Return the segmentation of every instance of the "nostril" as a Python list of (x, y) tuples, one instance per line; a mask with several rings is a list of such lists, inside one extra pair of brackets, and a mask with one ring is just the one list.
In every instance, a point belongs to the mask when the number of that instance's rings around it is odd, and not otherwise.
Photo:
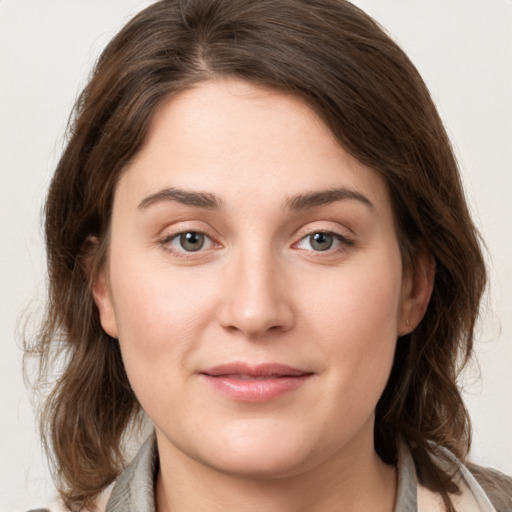
[(242, 333), (246, 336), (253, 338), (258, 338), (270, 333), (276, 334), (282, 331), (287, 331), (294, 323), (294, 314), (287, 295), (279, 294), (276, 289), (260, 279), (245, 280), (240, 279), (241, 285), (231, 288), (229, 293), (219, 305), (216, 315), (216, 319), (226, 332), (234, 334)]

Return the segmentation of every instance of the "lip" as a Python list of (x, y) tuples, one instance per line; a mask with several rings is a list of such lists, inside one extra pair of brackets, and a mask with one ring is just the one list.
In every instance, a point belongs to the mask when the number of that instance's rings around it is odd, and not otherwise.
[(199, 372), (200, 376), (217, 392), (235, 401), (250, 403), (260, 403), (274, 400), (301, 387), (313, 374), (312, 372), (276, 363), (254, 365), (238, 362), (216, 366)]

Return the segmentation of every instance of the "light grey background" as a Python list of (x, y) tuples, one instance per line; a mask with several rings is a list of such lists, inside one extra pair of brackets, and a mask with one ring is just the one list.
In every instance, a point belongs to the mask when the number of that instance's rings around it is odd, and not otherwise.
[[(138, 0), (0, 0), (0, 333), (0, 510), (8, 512), (42, 504), (53, 492), (36, 433), (34, 416), (21, 374), (21, 351), (17, 348), (15, 331), (22, 311), (41, 307), (44, 294), (44, 251), (42, 246), (40, 212), (47, 183), (63, 146), (64, 130), (71, 107), (101, 49), (130, 16), (151, 2)], [(412, 58), (428, 84), (444, 119), (460, 161), (468, 196), (477, 222), (487, 242), (491, 272), (491, 290), (484, 305), (477, 349), (480, 371), (475, 364), (464, 377), (465, 395), (474, 423), (474, 460), (512, 474), (512, 67), (512, 0), (356, 0), (357, 4), (382, 23)]]

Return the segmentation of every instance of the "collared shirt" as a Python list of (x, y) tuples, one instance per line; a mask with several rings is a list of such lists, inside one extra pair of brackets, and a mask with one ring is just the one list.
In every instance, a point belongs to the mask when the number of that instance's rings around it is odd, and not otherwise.
[[(155, 439), (152, 435), (142, 446), (133, 461), (120, 476), (114, 486), (108, 502), (106, 512), (155, 512), (154, 487), (158, 456)], [(398, 485), (395, 512), (435, 512), (444, 510), (440, 497), (418, 484), (414, 462), (410, 452), (403, 443), (400, 452), (398, 470)], [(451, 497), (459, 512), (496, 512), (488, 497), (472, 475), (459, 461), (452, 456), (453, 462), (458, 471), (458, 484), (462, 494)]]

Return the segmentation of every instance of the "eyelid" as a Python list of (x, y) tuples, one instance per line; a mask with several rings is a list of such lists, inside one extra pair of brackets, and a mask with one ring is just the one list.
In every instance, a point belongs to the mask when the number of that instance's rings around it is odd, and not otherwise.
[(297, 241), (316, 233), (326, 233), (334, 235), (346, 240), (355, 241), (356, 236), (354, 232), (350, 227), (341, 225), (337, 222), (329, 221), (322, 222), (318, 221), (314, 221), (306, 224), (297, 230), (295, 237)]
[[(314, 232), (313, 234), (307, 235), (303, 237), (295, 244), (298, 249), (309, 250), (316, 252), (328, 252), (336, 249), (339, 245), (343, 243), (344, 241), (340, 236), (335, 233), (323, 232)], [(302, 247), (301, 246), (304, 242), (309, 243), (311, 238), (315, 235), (321, 233), (332, 237), (333, 241), (333, 246), (330, 247), (322, 251), (320, 250), (316, 251), (314, 248), (310, 248)], [(338, 245), (335, 243), (338, 242)]]
[[(181, 241), (181, 236), (192, 233), (203, 236), (205, 240), (205, 244), (195, 251), (188, 251), (184, 249), (175, 248), (180, 252), (188, 253), (201, 252), (202, 250), (206, 250), (210, 246), (214, 244), (213, 240), (205, 233), (200, 232), (195, 230), (185, 230), (187, 231), (182, 231), (172, 235), (166, 237), (164, 241), (166, 243), (171, 243), (171, 244), (175, 241)], [(207, 243), (208, 247), (204, 247)]]
[[(212, 233), (213, 230), (207, 226), (198, 227), (195, 221), (190, 222), (184, 221), (165, 227), (156, 241), (156, 244), (164, 250), (178, 258), (187, 259), (197, 259), (212, 255), (212, 249), (217, 250), (223, 248), (223, 244), (218, 241), (220, 237)], [(324, 257), (348, 250), (355, 245), (355, 239), (352, 234), (352, 230), (347, 227), (344, 229), (338, 226), (333, 226), (334, 222), (323, 223), (325, 222), (312, 222), (298, 230), (295, 237), (295, 242), (292, 243), (291, 248), (308, 252), (313, 253), (315, 257)], [(189, 251), (171, 246), (171, 242), (177, 239), (179, 236), (191, 232), (200, 234), (208, 239), (208, 247), (202, 247), (196, 251)], [(331, 235), (339, 242), (335, 247), (331, 247), (323, 251), (298, 247), (299, 244), (308, 237), (317, 233), (323, 233)], [(344, 231), (350, 231), (350, 235), (345, 234)]]
[[(339, 253), (347, 251), (355, 245), (355, 239), (350, 228), (343, 229), (330, 223), (327, 225), (324, 223), (315, 222), (305, 226), (298, 231), (296, 237), (296, 241), (292, 244), (292, 248), (310, 253), (316, 257), (327, 257)], [(314, 250), (313, 248), (309, 249), (299, 247), (299, 244), (309, 237), (318, 233), (322, 233), (331, 235), (340, 242), (334, 247), (329, 248), (323, 251)], [(343, 231), (350, 231), (351, 235), (348, 235)]]
[(294, 245), (297, 245), (304, 240), (316, 234), (324, 234), (329, 235), (346, 245), (353, 245), (354, 241), (341, 234), (333, 231), (321, 230), (315, 230), (301, 237)]
[[(176, 224), (166, 227), (156, 241), (157, 245), (166, 252), (178, 258), (185, 259), (193, 259), (204, 258), (207, 254), (210, 254), (212, 249), (217, 249), (222, 248), (222, 244), (218, 242), (218, 237), (211, 233), (213, 230), (202, 226), (198, 228), (197, 223), (189, 222), (180, 222)], [(202, 247), (196, 251), (191, 251), (181, 250), (171, 245), (171, 243), (182, 235), (187, 233), (195, 233), (203, 235), (209, 242), (207, 247)]]

